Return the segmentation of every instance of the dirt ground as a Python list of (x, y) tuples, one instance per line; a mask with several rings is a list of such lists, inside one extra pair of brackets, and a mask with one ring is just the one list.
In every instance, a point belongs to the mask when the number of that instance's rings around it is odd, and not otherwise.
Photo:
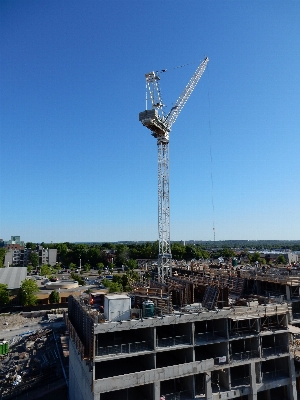
[(32, 318), (30, 317), (26, 318), (22, 316), (22, 314), (17, 313), (15, 314), (1, 314), (0, 317), (0, 332), (3, 331), (12, 329), (17, 328), (21, 328), (27, 325), (27, 326), (34, 325), (40, 322), (43, 318), (44, 317), (38, 317)]

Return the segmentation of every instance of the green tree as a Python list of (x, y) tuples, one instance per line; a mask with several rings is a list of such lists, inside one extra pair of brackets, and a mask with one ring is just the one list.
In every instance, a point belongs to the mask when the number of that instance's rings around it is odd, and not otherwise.
[(114, 264), (113, 263), (109, 263), (108, 266), (109, 271), (112, 272), (113, 272), (114, 266)]
[(182, 244), (177, 242), (172, 244), (171, 243), (171, 247), (172, 257), (177, 260), (182, 260), (184, 258), (185, 252), (185, 246)]
[(58, 256), (60, 261), (65, 264), (66, 262), (67, 264), (68, 248), (66, 243), (59, 243), (57, 246)]
[(277, 259), (277, 263), (286, 265), (287, 263), (287, 261), (283, 254), (280, 254)]
[(133, 259), (129, 259), (126, 263), (126, 264), (130, 270), (136, 269), (137, 267), (137, 261)]
[(87, 256), (87, 245), (83, 244), (75, 244), (73, 248), (71, 254), (73, 264), (74, 263), (78, 266), (81, 259), (81, 264), (83, 265), (88, 261)]
[(120, 266), (123, 264), (125, 265), (127, 262), (129, 258), (129, 247), (126, 245), (122, 244), (118, 244), (116, 247), (116, 265)]
[(60, 299), (60, 296), (58, 291), (54, 290), (50, 293), (49, 297), (49, 301), (51, 304), (55, 303), (59, 303)]
[(0, 284), (0, 306), (2, 306), (8, 304), (10, 300), (9, 297), (9, 293), (8, 288), (6, 284)]
[(39, 257), (37, 253), (35, 252), (31, 252), (29, 258), (30, 261), (34, 269), (36, 269), (39, 265)]
[(0, 250), (0, 268), (3, 268), (4, 267), (4, 263), (6, 251), (6, 249), (1, 247)]
[(30, 274), (31, 273), (33, 269), (32, 265), (28, 265), (27, 268), (27, 273)]
[(84, 271), (89, 272), (91, 268), (91, 265), (89, 263), (85, 263), (83, 267)]
[(254, 263), (257, 262), (261, 263), (259, 262), (261, 262), (260, 253), (258, 252), (254, 252), (253, 254), (249, 254), (249, 257), (248, 255), (250, 262)]
[(100, 248), (98, 247), (90, 247), (87, 252), (87, 255), (88, 263), (91, 264), (91, 267), (94, 268), (97, 266), (97, 262), (98, 264), (101, 260), (101, 255)]
[(28, 279), (26, 279), (21, 282), (20, 290), (21, 300), (22, 305), (25, 306), (35, 305), (37, 301), (37, 297), (35, 295), (39, 290), (39, 288), (37, 284), (34, 280)]
[(41, 276), (45, 276), (50, 275), (52, 271), (51, 271), (50, 267), (46, 264), (45, 264), (41, 266), (40, 270), (40, 274)]
[(71, 276), (73, 280), (78, 282), (78, 284), (83, 286), (85, 285), (85, 281), (84, 280), (81, 276), (76, 274), (72, 272), (71, 275)]
[(109, 292), (122, 292), (123, 289), (121, 284), (116, 282), (111, 281), (106, 279), (104, 279), (102, 283), (108, 290), (109, 288)]
[(97, 266), (98, 272), (100, 276), (104, 268), (104, 264), (102, 263), (98, 263)]
[(27, 249), (30, 249), (35, 250), (36, 248), (36, 244), (35, 244), (31, 242), (27, 242), (25, 246), (26, 246)]
[(70, 262), (69, 267), (71, 270), (76, 269), (76, 264), (75, 263), (71, 263)]
[(230, 258), (235, 256), (236, 254), (236, 253), (233, 249), (229, 248), (224, 248), (222, 251), (222, 256), (225, 258)]

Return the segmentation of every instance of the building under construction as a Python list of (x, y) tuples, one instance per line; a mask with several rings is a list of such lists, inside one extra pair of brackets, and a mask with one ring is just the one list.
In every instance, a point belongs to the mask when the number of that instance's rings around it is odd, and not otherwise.
[(103, 295), (97, 305), (91, 304), (89, 297), (69, 298), (67, 322), (70, 335), (69, 395), (71, 400), (86, 400), (90, 399), (105, 400), (184, 400), (191, 399), (296, 400), (300, 381), (300, 364), (297, 357), (298, 351), (297, 328), (300, 299), (300, 277), (290, 271), (275, 269), (261, 269), (257, 267), (239, 267), (235, 268), (204, 265), (195, 262), (188, 265), (178, 265), (173, 268), (174, 273), (163, 283), (153, 280), (136, 286), (129, 294)]

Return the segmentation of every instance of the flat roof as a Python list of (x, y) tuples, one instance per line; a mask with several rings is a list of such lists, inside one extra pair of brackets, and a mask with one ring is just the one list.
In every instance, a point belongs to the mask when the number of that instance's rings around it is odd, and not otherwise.
[(126, 299), (131, 298), (127, 295), (125, 294), (111, 294), (104, 296), (107, 297), (109, 299)]
[(27, 275), (27, 267), (6, 267), (4, 268), (0, 268), (0, 283), (8, 285), (8, 289), (16, 289), (20, 288), (21, 282), (26, 279)]

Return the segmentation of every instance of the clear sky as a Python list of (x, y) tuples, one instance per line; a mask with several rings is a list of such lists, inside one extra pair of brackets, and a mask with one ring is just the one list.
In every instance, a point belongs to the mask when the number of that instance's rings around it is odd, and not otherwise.
[[(171, 240), (213, 240), (213, 225), (217, 240), (234, 239), (299, 239), (300, 73), (300, 1), (148, 0), (63, 0), (1, 0), (0, 5), (0, 77), (1, 82), (0, 105), (1, 119), (0, 166), (1, 182), (0, 237), (6, 241), (13, 235), (21, 235), (22, 240), (35, 242), (157, 240), (157, 142), (138, 120), (138, 114), (145, 109), (145, 72), (167, 68), (160, 81), (163, 100), (170, 109), (205, 55), (210, 59), (209, 65), (173, 127), (170, 137), (170, 176)], [(191, 64), (182, 68), (172, 69), (185, 64)]]

